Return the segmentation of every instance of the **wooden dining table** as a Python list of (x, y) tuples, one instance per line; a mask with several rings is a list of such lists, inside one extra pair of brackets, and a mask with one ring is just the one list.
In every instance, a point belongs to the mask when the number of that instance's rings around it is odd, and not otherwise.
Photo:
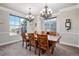
[[(56, 36), (48, 35), (48, 38), (49, 46), (53, 47), (50, 49), (52, 49), (51, 53), (53, 53), (54, 49), (55, 46), (56, 48), (57, 39), (58, 41), (58, 36)], [(38, 38), (36, 34), (35, 35), (35, 39), (36, 47), (38, 47)]]

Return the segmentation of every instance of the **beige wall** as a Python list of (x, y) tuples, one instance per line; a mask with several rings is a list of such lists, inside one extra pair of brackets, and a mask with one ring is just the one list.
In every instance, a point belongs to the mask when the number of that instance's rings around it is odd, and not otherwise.
[(6, 8), (1, 8), (0, 6), (0, 45), (2, 45), (7, 44), (7, 43), (16, 41), (20, 40), (20, 38), (17, 34), (17, 36), (10, 36), (9, 33), (9, 14), (12, 14), (20, 16), (24, 16), (24, 15), (14, 11)]
[[(2, 10), (0, 10), (0, 24), (1, 22), (0, 27), (0, 32), (9, 32), (8, 29), (9, 25), (8, 27), (8, 20), (9, 14), (7, 14), (4, 10), (4, 14)], [(6, 20), (5, 21), (5, 19), (6, 19)]]
[[(66, 45), (78, 46), (78, 39), (79, 41), (78, 35), (79, 31), (78, 28), (79, 22), (78, 15), (79, 17), (78, 12), (79, 12), (78, 8), (75, 8), (73, 9), (61, 12), (60, 13), (57, 17), (57, 27), (59, 34), (60, 32), (62, 36), (61, 43), (68, 44)], [(66, 32), (65, 23), (66, 19), (71, 19), (71, 30), (67, 31)]]

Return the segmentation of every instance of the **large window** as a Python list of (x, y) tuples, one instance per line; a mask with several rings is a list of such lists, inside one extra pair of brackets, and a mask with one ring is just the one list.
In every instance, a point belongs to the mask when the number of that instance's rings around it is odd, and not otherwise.
[(56, 18), (51, 19), (43, 20), (42, 23), (44, 30), (44, 31), (48, 32), (46, 31), (55, 32), (56, 32)]
[(15, 35), (20, 33), (22, 29), (23, 30), (27, 31), (27, 23), (26, 19), (16, 16), (10, 15), (9, 18), (9, 27), (10, 35)]

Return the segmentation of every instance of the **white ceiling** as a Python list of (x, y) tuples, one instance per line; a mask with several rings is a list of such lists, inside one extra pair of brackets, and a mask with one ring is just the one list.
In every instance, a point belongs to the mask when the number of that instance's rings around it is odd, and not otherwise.
[[(44, 8), (45, 4), (43, 3), (0, 3), (0, 6), (6, 7), (13, 10), (17, 11), (21, 13), (26, 14), (29, 12), (29, 8), (31, 8), (31, 11), (33, 15), (39, 15), (41, 10)], [(51, 8), (53, 12), (54, 13), (58, 11), (60, 9), (61, 9), (75, 5), (77, 5), (77, 3), (49, 3), (47, 4), (49, 9), (50, 8)]]

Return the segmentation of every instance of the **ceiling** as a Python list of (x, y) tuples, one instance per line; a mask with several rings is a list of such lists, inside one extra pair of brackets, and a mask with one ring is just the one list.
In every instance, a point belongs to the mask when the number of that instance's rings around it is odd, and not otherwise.
[[(31, 13), (34, 15), (39, 15), (41, 10), (44, 8), (45, 4), (46, 3), (0, 3), (0, 7), (1, 6), (14, 10), (17, 11), (26, 15), (29, 11), (29, 8), (31, 8)], [(52, 9), (53, 13), (54, 13), (61, 9), (75, 5), (77, 5), (77, 3), (47, 3), (48, 7), (48, 8)]]

